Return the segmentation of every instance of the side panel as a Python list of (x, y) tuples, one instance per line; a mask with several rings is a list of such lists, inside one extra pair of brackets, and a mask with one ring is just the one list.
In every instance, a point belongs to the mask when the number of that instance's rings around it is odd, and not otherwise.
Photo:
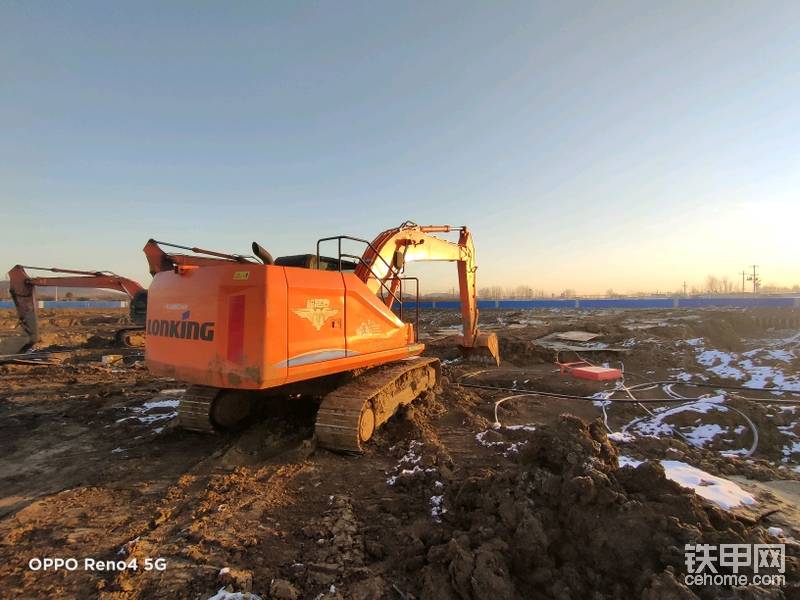
[(287, 365), (290, 371), (295, 367), (337, 359), (346, 356), (344, 328), (345, 315), (344, 306), (344, 286), (341, 272), (328, 272), (299, 268), (285, 267), (288, 308), (286, 318), (288, 325), (288, 338)]
[(355, 274), (344, 274), (343, 278), (346, 290), (346, 335), (348, 356), (367, 354), (403, 347), (410, 343), (410, 326), (402, 322)]

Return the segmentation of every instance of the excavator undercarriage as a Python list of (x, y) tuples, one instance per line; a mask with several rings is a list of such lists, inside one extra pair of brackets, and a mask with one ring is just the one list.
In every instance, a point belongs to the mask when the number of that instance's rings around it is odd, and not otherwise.
[[(429, 357), (413, 357), (385, 365), (349, 374), (349, 377), (337, 378), (338, 386), (330, 382), (320, 384), (315, 392), (328, 391), (321, 396), (315, 424), (315, 432), (318, 445), (332, 450), (357, 453), (363, 451), (363, 444), (373, 436), (374, 431), (388, 421), (401, 406), (408, 405), (421, 395), (436, 388), (440, 378), (440, 364), (438, 359)], [(188, 388), (178, 407), (178, 425), (184, 429), (197, 432), (210, 433), (236, 429), (250, 416), (254, 403), (267, 396), (273, 396), (288, 392), (284, 390), (272, 390), (260, 392), (216, 388), (194, 384)]]

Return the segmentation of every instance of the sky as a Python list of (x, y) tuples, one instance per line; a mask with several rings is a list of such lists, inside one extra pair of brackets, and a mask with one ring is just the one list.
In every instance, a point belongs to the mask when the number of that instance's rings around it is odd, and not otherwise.
[[(756, 262), (765, 284), (800, 284), (800, 4), (795, 2), (466, 2), (193, 2), (2, 2), (0, 10), (0, 269), (18, 264), (111, 270), (146, 283), (150, 280), (141, 247), (150, 238), (244, 254), (256, 239), (274, 255), (313, 252), (318, 237), (345, 234), (368, 238), (403, 221), (469, 226), (475, 236), (479, 286), (528, 286), (549, 292), (674, 291), (683, 284), (701, 286), (708, 273), (738, 281), (741, 269)], [(423, 291), (449, 290), (457, 281), (451, 264), (422, 269)]]

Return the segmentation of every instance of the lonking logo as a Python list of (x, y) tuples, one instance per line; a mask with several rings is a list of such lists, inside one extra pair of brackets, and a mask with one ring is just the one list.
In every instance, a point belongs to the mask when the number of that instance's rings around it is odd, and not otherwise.
[(213, 341), (214, 337), (214, 330), (215, 322), (201, 322), (189, 320), (190, 312), (188, 310), (181, 314), (181, 320), (149, 319), (147, 321), (146, 331), (147, 335), (185, 339), (209, 341)]

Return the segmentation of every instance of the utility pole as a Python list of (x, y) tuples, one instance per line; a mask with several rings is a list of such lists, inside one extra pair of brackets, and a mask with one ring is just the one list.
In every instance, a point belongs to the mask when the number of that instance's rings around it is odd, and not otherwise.
[(753, 295), (757, 294), (758, 289), (760, 282), (760, 280), (757, 274), (758, 265), (753, 264), (755, 265), (751, 265), (753, 270), (752, 275), (748, 276), (747, 280), (753, 282)]
[(686, 297), (687, 295), (687, 284), (685, 280), (683, 283), (683, 296)]
[(745, 291), (745, 285), (746, 271), (743, 270), (740, 274), (741, 274), (742, 278), (742, 293), (746, 292)]

